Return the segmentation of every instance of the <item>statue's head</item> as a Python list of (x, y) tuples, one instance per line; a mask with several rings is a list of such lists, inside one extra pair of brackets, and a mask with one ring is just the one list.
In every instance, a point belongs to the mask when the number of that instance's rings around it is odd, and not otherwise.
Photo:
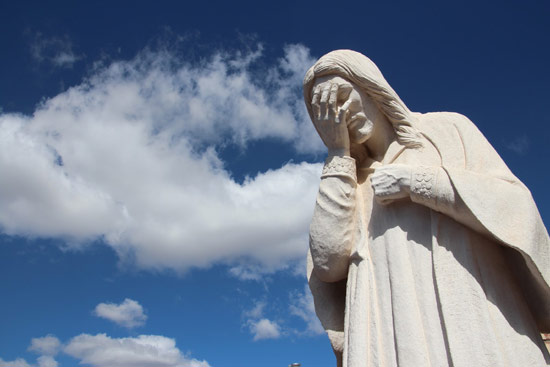
[(320, 58), (306, 73), (303, 84), (304, 99), (311, 118), (313, 117), (311, 104), (313, 87), (317, 78), (334, 75), (344, 78), (357, 86), (369, 96), (392, 125), (395, 131), (399, 143), (408, 147), (418, 147), (422, 145), (420, 135), (415, 126), (415, 117), (387, 82), (378, 68), (369, 58), (357, 52), (349, 50), (337, 50), (329, 53)]

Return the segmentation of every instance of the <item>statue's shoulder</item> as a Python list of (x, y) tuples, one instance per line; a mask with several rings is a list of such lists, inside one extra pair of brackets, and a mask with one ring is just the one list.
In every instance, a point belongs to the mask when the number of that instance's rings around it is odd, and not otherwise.
[(459, 113), (453, 112), (431, 112), (427, 113), (415, 113), (416, 118), (421, 122), (419, 123), (428, 124), (453, 125), (458, 128), (471, 128), (475, 126), (471, 120), (467, 117)]
[(462, 136), (473, 134), (480, 134), (479, 130), (473, 122), (467, 116), (454, 112), (430, 112), (428, 113), (415, 113), (419, 129), (424, 133), (440, 135), (441, 134), (455, 134), (457, 133)]

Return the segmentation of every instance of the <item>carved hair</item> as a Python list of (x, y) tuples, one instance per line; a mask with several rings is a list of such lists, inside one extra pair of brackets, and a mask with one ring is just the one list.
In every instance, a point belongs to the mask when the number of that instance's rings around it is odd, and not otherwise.
[(396, 133), (398, 142), (405, 146), (413, 148), (422, 147), (421, 136), (415, 126), (416, 120), (412, 113), (401, 100), (397, 94), (389, 85), (376, 65), (367, 57), (357, 52), (349, 50), (337, 50), (329, 53), (320, 58), (306, 73), (303, 84), (304, 99), (309, 113), (313, 121), (311, 103), (313, 86), (316, 78), (328, 75), (334, 75), (342, 77), (357, 85), (369, 95), (392, 124)]

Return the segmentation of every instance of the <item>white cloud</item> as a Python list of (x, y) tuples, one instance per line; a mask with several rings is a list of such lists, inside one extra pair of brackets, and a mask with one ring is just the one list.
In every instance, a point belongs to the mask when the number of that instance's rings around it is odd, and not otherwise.
[[(315, 312), (313, 297), (306, 283), (303, 291), (295, 290), (289, 293), (289, 302), (283, 307), (289, 306), (285, 315), (281, 315), (277, 310), (282, 307), (276, 305), (279, 301), (275, 299), (268, 301), (264, 300), (256, 300), (251, 308), (242, 312), (243, 324), (243, 328), (248, 329), (253, 336), (254, 340), (277, 338), (290, 335), (303, 336), (311, 336), (324, 334), (325, 332)], [(274, 318), (278, 321), (273, 321), (273, 311), (278, 312), (279, 316)], [(302, 326), (300, 322), (296, 322), (296, 317), (304, 321), (305, 326)], [(269, 317), (265, 316), (270, 313)]]
[(167, 52), (144, 51), (133, 60), (115, 62), (97, 71), (86, 81), (42, 103), (32, 116), (0, 113), (0, 230), (10, 235), (64, 237), (71, 246), (79, 246), (100, 237), (114, 249), (122, 259), (143, 268), (184, 271), (194, 266), (206, 267), (216, 263), (245, 264), (241, 272), (247, 276), (288, 266), (289, 262), (305, 256), (308, 229), (321, 168), (320, 164), (288, 163), (282, 167), (257, 174), (239, 185), (225, 168), (218, 151), (221, 146), (235, 144), (245, 147), (250, 142), (271, 138), (303, 152), (320, 152), (323, 146), (309, 121), (301, 96), (301, 78), (313, 60), (304, 46), (289, 46), (280, 60), (261, 75), (251, 69), (258, 55), (218, 53), (196, 65), (179, 60)]
[(250, 332), (253, 336), (253, 340), (256, 341), (264, 339), (277, 339), (282, 335), (281, 326), (276, 322), (268, 319), (264, 317), (264, 310), (266, 306), (266, 301), (256, 301), (253, 308), (244, 312), (242, 314), (245, 319), (244, 326), (248, 328)]
[(35, 61), (42, 63), (43, 62), (47, 62), (56, 67), (65, 68), (71, 68), (75, 62), (82, 58), (82, 56), (76, 55), (73, 51), (73, 46), (71, 41), (67, 36), (61, 37), (48, 37), (39, 32), (37, 32), (33, 37), (30, 47), (31, 55)]
[(61, 346), (61, 343), (58, 338), (52, 335), (46, 335), (48, 336), (37, 338), (32, 338), (31, 344), (27, 350), (32, 351), (38, 354), (45, 355), (53, 356), (57, 354)]
[(312, 295), (307, 285), (306, 285), (303, 293), (299, 292), (292, 292), (289, 299), (291, 299), (289, 309), (291, 314), (300, 317), (306, 324), (306, 329), (304, 333), (316, 335), (322, 334), (325, 332), (316, 314)]
[(31, 367), (25, 360), (21, 358), (17, 358), (16, 360), (10, 361), (6, 361), (1, 358), (0, 359), (0, 367)]
[(210, 366), (207, 362), (189, 358), (182, 354), (176, 346), (175, 340), (164, 336), (148, 335), (143, 335), (133, 338), (112, 338), (104, 334), (91, 335), (87, 334), (81, 334), (71, 339), (64, 349), (65, 353), (80, 360), (80, 363), (96, 367), (206, 367)]
[(37, 358), (38, 366), (41, 367), (58, 367), (58, 363), (52, 356), (46, 355), (44, 355)]
[(254, 336), (253, 339), (255, 341), (265, 339), (278, 339), (281, 335), (280, 326), (275, 322), (265, 318), (250, 323), (250, 329)]
[(37, 338), (31, 338), (31, 344), (27, 349), (40, 355), (37, 359), (38, 367), (57, 367), (58, 364), (54, 357), (59, 351), (61, 347), (61, 343), (59, 339), (52, 335), (46, 335), (48, 336)]
[(143, 308), (137, 301), (126, 298), (121, 304), (107, 303), (101, 303), (96, 306), (94, 313), (96, 316), (104, 318), (114, 322), (119, 325), (129, 328), (131, 328), (144, 325), (147, 318), (143, 311)]

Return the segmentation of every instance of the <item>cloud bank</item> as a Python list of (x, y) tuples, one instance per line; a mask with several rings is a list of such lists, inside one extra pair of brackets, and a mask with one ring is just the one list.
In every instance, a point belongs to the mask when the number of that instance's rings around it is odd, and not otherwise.
[(288, 262), (303, 257), (307, 244), (307, 232), (321, 168), (321, 164), (291, 163), (262, 172), (238, 184), (226, 168), (219, 148), (232, 144), (245, 150), (248, 143), (271, 139), (301, 153), (318, 153), (324, 149), (308, 118), (301, 98), (301, 80), (306, 70), (314, 61), (305, 46), (293, 45), (286, 48), (283, 56), (259, 72), (256, 64), (262, 59), (261, 50), (235, 53), (219, 52), (195, 64), (179, 59), (169, 52), (145, 50), (132, 60), (115, 62), (97, 69), (83, 83), (41, 103), (32, 116), (0, 113), (0, 231), (10, 235), (65, 238), (70, 246), (80, 247), (99, 238), (114, 249), (122, 260), (146, 269), (171, 269), (181, 272), (193, 267), (207, 267), (216, 263), (253, 263), (259, 271), (271, 271), (287, 266)]

